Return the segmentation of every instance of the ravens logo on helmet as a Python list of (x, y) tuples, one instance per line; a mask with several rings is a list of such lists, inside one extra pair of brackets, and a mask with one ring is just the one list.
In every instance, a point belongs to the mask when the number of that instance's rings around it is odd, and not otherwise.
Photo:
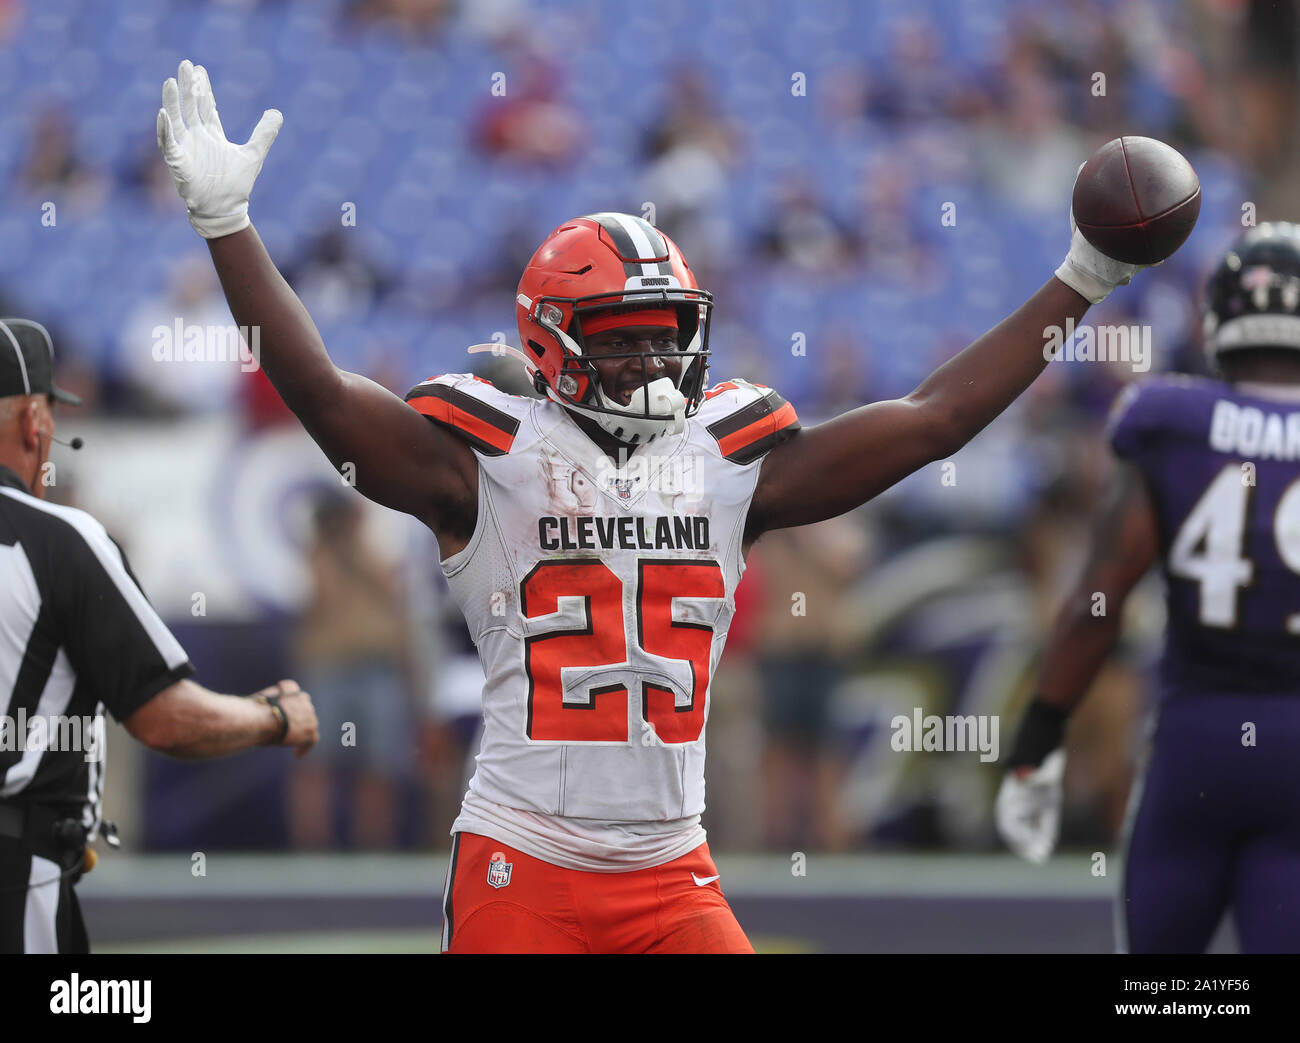
[(1224, 256), (1208, 283), (1204, 329), (1206, 353), (1212, 368), (1217, 369), (1220, 356), (1234, 350), (1266, 348), (1300, 349), (1300, 226), (1285, 222), (1263, 223), (1243, 236)]

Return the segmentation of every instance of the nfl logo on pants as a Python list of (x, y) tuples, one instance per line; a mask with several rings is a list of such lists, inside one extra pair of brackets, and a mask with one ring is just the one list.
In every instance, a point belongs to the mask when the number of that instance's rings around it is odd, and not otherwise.
[(491, 856), (487, 880), (491, 887), (498, 889), (507, 886), (510, 881), (513, 864), (505, 861), (505, 855), (501, 852), (496, 852)]

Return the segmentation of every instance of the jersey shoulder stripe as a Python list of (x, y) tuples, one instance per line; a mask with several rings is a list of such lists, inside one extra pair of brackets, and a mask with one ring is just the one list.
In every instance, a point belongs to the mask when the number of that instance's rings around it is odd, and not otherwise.
[(723, 457), (739, 464), (748, 464), (758, 459), (799, 430), (801, 426), (794, 407), (773, 389), (734, 378), (706, 391), (700, 415), (707, 429), (717, 442)]
[(500, 406), (508, 403), (488, 401), (504, 399), (521, 402), (529, 401), (502, 393), (489, 382), (469, 374), (450, 374), (431, 378), (417, 385), (407, 393), (406, 400), (413, 408), (430, 419), (455, 431), (475, 450), (487, 456), (503, 456), (511, 451), (521, 420)]

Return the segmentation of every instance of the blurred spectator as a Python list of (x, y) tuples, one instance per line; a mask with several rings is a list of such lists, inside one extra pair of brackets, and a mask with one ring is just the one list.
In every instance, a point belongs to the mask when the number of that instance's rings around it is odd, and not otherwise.
[[(545, 235), (562, 220), (567, 220), (569, 216), (548, 215), (542, 220), (534, 208), (522, 203), (505, 208), (496, 217), (496, 226), (502, 229), (498, 247), (480, 270), (461, 273), (466, 281), (456, 299), (467, 307), (477, 310), (483, 306), (510, 309), (523, 271)], [(398, 290), (400, 299), (410, 302), (411, 310), (421, 310), (429, 296), (428, 288), (418, 282)], [(515, 338), (514, 327), (511, 322), (508, 337)], [(556, 218), (555, 224), (546, 223), (551, 216)]]
[(128, 159), (120, 174), (124, 184), (148, 201), (151, 208), (162, 219), (174, 217), (178, 197), (175, 184), (165, 163), (160, 158), (155, 135), (151, 133), (147, 136), (142, 136), (138, 146)]
[(759, 630), (758, 665), (762, 682), (762, 717), (766, 733), (762, 773), (767, 847), (780, 850), (842, 848), (846, 842), (837, 814), (836, 766), (828, 751), (831, 701), (844, 669), (833, 643), (833, 619), (865, 563), (867, 545), (859, 518), (849, 515), (815, 525), (769, 532), (758, 545), (765, 591), (765, 607)]
[(0, 0), (0, 39), (8, 43), (15, 35), (21, 20), (24, 5), (21, 0)]
[[(721, 164), (732, 159), (737, 147), (736, 134), (719, 111), (717, 103), (717, 90), (702, 70), (694, 65), (678, 65), (667, 78), (669, 95), (662, 115), (647, 129), (643, 144), (643, 155), (654, 164), (682, 149), (699, 149)], [(689, 190), (690, 186), (677, 186), (683, 190)]]
[(858, 188), (857, 209), (853, 234), (868, 275), (895, 286), (925, 286), (933, 284), (933, 279), (926, 278), (933, 263), (921, 241), (911, 202), (917, 179), (913, 164), (900, 157), (881, 157), (867, 165)]
[(765, 583), (761, 554), (750, 553), (745, 573), (734, 594), (735, 610), (728, 632), (726, 650), (710, 682), (708, 786), (708, 803), (702, 821), (713, 844), (747, 850), (758, 849), (764, 840), (766, 815), (765, 797), (755, 783), (762, 778), (764, 733), (760, 709), (762, 684), (756, 662), (758, 634), (764, 612)]
[(263, 370), (259, 370), (239, 382), (242, 411), (248, 430), (255, 431), (280, 424), (297, 423), (295, 416), (284, 403)]
[(60, 201), (84, 211), (97, 209), (106, 199), (108, 181), (83, 161), (77, 153), (73, 120), (63, 109), (50, 105), (40, 111), (34, 122), (29, 150), (21, 172), (22, 185), (30, 193), (57, 193)]
[(489, 156), (527, 166), (547, 168), (569, 167), (577, 160), (582, 144), (582, 118), (574, 106), (562, 97), (562, 79), (559, 68), (526, 43), (526, 38), (522, 37), (511, 50), (514, 58), (511, 71), (506, 74), (503, 95), (492, 98), (481, 106), (473, 124), (472, 139), (477, 148)]
[(818, 363), (813, 369), (816, 381), (808, 395), (799, 401), (798, 412), (805, 422), (818, 422), (831, 418), (881, 397), (874, 392), (870, 372), (870, 352), (865, 350), (860, 340), (848, 328), (833, 328), (827, 329), (825, 344), (816, 346)]
[[(1138, 0), (1129, 6), (1130, 18), (1108, 17), (1104, 5), (1096, 0), (1072, 0), (1046, 15), (1042, 9), (1025, 12), (1029, 16), (1011, 34), (1005, 61), (1012, 82), (1032, 73), (1052, 81), (1069, 122), (1111, 136), (1125, 132), (1125, 127), (1111, 127), (1116, 115), (1131, 108), (1136, 76), (1132, 54), (1151, 69), (1162, 40), (1141, 31), (1146, 0)], [(1104, 83), (1096, 78), (1099, 73), (1105, 76)]]
[(941, 116), (948, 110), (956, 85), (942, 54), (943, 31), (928, 16), (912, 13), (896, 22), (890, 54), (884, 67), (873, 78), (867, 94), (868, 115), (890, 126), (906, 126)]
[[(1002, 96), (993, 121), (984, 125), (979, 139), (980, 159), (985, 177), (1002, 198), (1035, 215), (1049, 219), (1058, 217), (1065, 194), (1062, 187), (1071, 183), (1078, 165), (1091, 152), (1080, 129), (1064, 121), (1060, 103), (1061, 89), (1051, 76), (1042, 55), (1028, 36), (1015, 36), (1009, 46), (1002, 75)], [(1086, 95), (1090, 85), (1085, 81), (1072, 85), (1074, 90)]]
[(1228, 78), (1230, 145), (1236, 155), (1258, 174), (1285, 184), (1289, 215), (1293, 217), (1298, 195), (1294, 175), (1300, 167), (1300, 158), (1297, 154), (1297, 91), (1300, 54), (1300, 16), (1296, 4), (1249, 0), (1243, 3), (1222, 3), (1209, 5), (1220, 17), (1233, 23), (1236, 31), (1226, 37), (1232, 44), (1231, 74)]
[(376, 300), (391, 288), (392, 280), (384, 270), (356, 246), (356, 237), (340, 226), (328, 229), (313, 239), (301, 256), (286, 267), (285, 277), (317, 322), (329, 322), (340, 318), (366, 316)]
[[(397, 584), (387, 568), (378, 560), (363, 540), (363, 507), (357, 495), (337, 492), (322, 495), (314, 515), (315, 536), (308, 553), (312, 593), (293, 645), (298, 675), (313, 694), (323, 737), (312, 759), (297, 763), (291, 784), (291, 833), (295, 848), (335, 847), (343, 838), (362, 848), (393, 848), (398, 836), (398, 798), (402, 786), (409, 780), (415, 744), (408, 696), (404, 684), (405, 630)], [(335, 834), (338, 798), (351, 810), (350, 821), (341, 838)]]
[(786, 263), (807, 272), (817, 274), (838, 274), (851, 259), (854, 250), (850, 235), (819, 197), (811, 184), (803, 176), (793, 176), (784, 180), (778, 188), (775, 200), (768, 211), (771, 215), (770, 223), (759, 232), (758, 240), (763, 253), (774, 260)]
[(485, 680), (482, 665), (464, 618), (453, 598), (439, 564), (439, 549), (432, 531), (422, 525), (411, 527), (402, 576), (406, 595), (411, 671), (418, 700), (418, 748), (420, 752), (420, 773), (427, 811), (422, 820), (426, 843), (444, 846), (458, 812), (474, 767), (483, 717), (482, 693)]
[(354, 0), (348, 12), (349, 16), (359, 22), (392, 27), (409, 39), (427, 43), (437, 38), (442, 32), (455, 6), (452, 0)]
[(640, 187), (641, 198), (655, 203), (655, 223), (668, 231), (690, 262), (698, 278), (704, 279), (714, 266), (722, 262), (732, 237), (722, 204), (728, 190), (728, 173), (739, 156), (739, 135), (719, 110), (716, 88), (697, 66), (680, 64), (667, 78), (669, 94), (662, 114), (647, 129), (641, 150), (646, 165)]
[(445, 611), (437, 622), (440, 656), (434, 665), (428, 711), (424, 716), (420, 734), (420, 746), (426, 778), (430, 791), (436, 843), (444, 844), (465, 794), (480, 744), (483, 719), (482, 696), (485, 679), (480, 658), (458, 608), (448, 599), (443, 602)]
[(241, 382), (252, 378), (252, 362), (242, 361), (238, 342), (234, 338), (233, 321), (211, 263), (204, 253), (180, 257), (171, 271), (171, 281), (165, 293), (140, 301), (127, 317), (118, 344), (118, 370), (126, 387), (127, 411), (149, 416), (174, 417), (183, 415), (225, 413), (238, 403)]

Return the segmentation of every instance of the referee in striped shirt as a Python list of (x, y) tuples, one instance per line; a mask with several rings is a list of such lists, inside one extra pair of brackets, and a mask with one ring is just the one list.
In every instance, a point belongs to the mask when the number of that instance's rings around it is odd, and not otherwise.
[(86, 953), (90, 947), (73, 886), (95, 859), (87, 844), (103, 832), (110, 843), (116, 839), (102, 817), (105, 708), (138, 740), (154, 750), (182, 759), (210, 759), (263, 744), (293, 745), (301, 756), (317, 741), (317, 721), (309, 696), (292, 681), (282, 681), (249, 699), (213, 693), (186, 679), (193, 671), (185, 652), (146, 600), (121, 550), (98, 521), (83, 511), (44, 503), (42, 475), (54, 435), (53, 402), (79, 403), (79, 399), (52, 384), (53, 346), (45, 328), (27, 319), (0, 319), (0, 953)]

